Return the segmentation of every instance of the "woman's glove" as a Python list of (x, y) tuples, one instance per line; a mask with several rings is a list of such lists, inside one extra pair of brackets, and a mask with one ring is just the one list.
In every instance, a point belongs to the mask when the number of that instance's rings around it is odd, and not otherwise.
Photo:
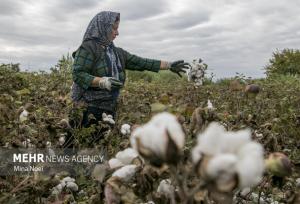
[(180, 72), (185, 73), (187, 72), (183, 69), (189, 69), (189, 63), (185, 63), (184, 60), (179, 60), (174, 62), (168, 63), (168, 67), (170, 70), (171, 71), (177, 74), (181, 77), (183, 76), (180, 73)]
[(119, 89), (123, 86), (122, 82), (114, 78), (110, 77), (101, 77), (99, 81), (99, 87), (102, 89), (106, 89), (110, 91), (113, 89)]

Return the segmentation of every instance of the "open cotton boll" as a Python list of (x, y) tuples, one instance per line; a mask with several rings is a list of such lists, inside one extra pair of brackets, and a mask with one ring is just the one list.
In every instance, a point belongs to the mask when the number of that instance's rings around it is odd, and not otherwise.
[(141, 154), (143, 148), (150, 152), (154, 153), (159, 156), (164, 157), (167, 146), (168, 139), (166, 133), (166, 132), (163, 128), (159, 128), (156, 126), (152, 124), (149, 123), (139, 127), (133, 132), (131, 137), (130, 140), (132, 147), (136, 150)]
[(131, 126), (128, 124), (123, 124), (121, 127), (121, 134), (124, 135), (129, 135), (131, 131), (130, 130)]
[(213, 105), (209, 99), (208, 98), (207, 105), (207, 109), (212, 110), (214, 109)]
[(110, 124), (114, 125), (115, 123), (114, 119), (113, 121), (113, 116), (109, 114), (108, 115), (105, 113), (102, 114), (102, 119), (104, 122), (108, 122)]
[(72, 182), (67, 182), (66, 187), (71, 190), (75, 192), (78, 191), (78, 185), (76, 183)]
[(51, 142), (49, 141), (46, 142), (46, 147), (49, 148), (52, 146)]
[(225, 192), (229, 192), (233, 190), (236, 186), (237, 184), (236, 174), (237, 176), (236, 169), (236, 164), (238, 161), (237, 157), (233, 154), (218, 154), (209, 160), (208, 163), (207, 167), (204, 172), (204, 175), (207, 175), (208, 180), (213, 179), (215, 186), (218, 190), (218, 191)]
[(63, 186), (62, 187), (63, 189), (66, 185), (66, 182), (62, 181), (61, 181), (59, 185)]
[(125, 166), (124, 166), (116, 171), (112, 174), (112, 177), (117, 177), (126, 182), (130, 180), (135, 174), (137, 169), (137, 165), (127, 165)]
[(244, 158), (240, 161), (238, 162), (237, 166), (237, 170), (239, 178), (239, 187), (242, 188), (248, 187), (252, 187), (258, 184), (261, 180), (263, 175), (264, 169), (264, 165), (263, 160), (260, 160), (254, 157), (249, 157), (251, 156)]
[(210, 155), (214, 155), (221, 152), (222, 145), (219, 141), (223, 140), (225, 129), (223, 126), (218, 123), (214, 122), (213, 122), (209, 124), (209, 125), (203, 133), (198, 134), (198, 138), (197, 139), (199, 147), (204, 154)]
[(264, 170), (265, 166), (264, 165), (263, 148), (261, 144), (255, 142), (251, 142), (247, 144), (243, 146), (242, 146), (238, 153), (238, 156), (239, 160), (237, 164), (237, 170), (239, 177), (239, 184), (240, 188), (251, 187), (259, 183), (263, 175)]
[(59, 145), (62, 146), (65, 142), (65, 136), (60, 136), (59, 139)]
[(246, 144), (240, 147), (240, 148), (237, 153), (238, 157), (241, 158), (247, 157), (251, 155), (253, 157), (259, 158), (263, 158), (264, 151), (262, 145), (254, 141), (251, 141)]
[(61, 183), (56, 186), (55, 187), (60, 193), (63, 189), (64, 187)]
[(192, 161), (195, 165), (196, 164), (200, 161), (203, 156), (202, 154), (203, 154), (201, 150), (201, 146), (198, 145), (194, 147), (191, 152), (192, 156)]
[(108, 162), (110, 169), (113, 169), (121, 167), (125, 165), (126, 164), (124, 164), (117, 159), (115, 158), (112, 159), (111, 158)]
[(21, 113), (19, 117), (20, 122), (25, 122), (23, 121), (27, 120), (29, 112), (28, 111), (24, 109)]
[(206, 173), (212, 178), (216, 178), (217, 177), (221, 174), (227, 174), (232, 175), (235, 173), (236, 169), (236, 163), (238, 162), (238, 158), (233, 154), (221, 154), (212, 158), (208, 163), (207, 169)]
[(172, 184), (171, 186), (171, 182), (170, 179), (164, 179), (166, 180), (162, 180), (159, 185), (157, 189), (157, 192), (164, 195), (169, 198), (171, 198), (173, 196), (175, 189), (175, 188)]
[(117, 153), (116, 155), (116, 159), (117, 159), (122, 163), (126, 165), (131, 163), (134, 158), (138, 157), (138, 153), (132, 148), (128, 148), (124, 150)]
[(66, 183), (69, 182), (75, 182), (75, 179), (70, 177), (66, 177), (61, 180)]
[(228, 153), (237, 153), (238, 149), (242, 146), (246, 144), (251, 141), (251, 133), (250, 129), (246, 129), (242, 130), (236, 131), (231, 131), (225, 132), (223, 137), (222, 138), (223, 141), (219, 143), (222, 145), (221, 152)]
[(150, 121), (150, 122), (159, 127), (164, 128), (167, 130), (171, 138), (175, 143), (179, 149), (183, 148), (185, 141), (185, 135), (180, 124), (175, 116), (169, 113), (165, 112), (155, 115)]

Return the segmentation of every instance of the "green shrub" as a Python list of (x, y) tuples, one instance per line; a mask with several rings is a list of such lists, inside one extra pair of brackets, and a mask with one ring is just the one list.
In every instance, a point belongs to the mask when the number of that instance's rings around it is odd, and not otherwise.
[(277, 50), (276, 52), (273, 52), (273, 57), (269, 60), (269, 64), (265, 67), (267, 76), (269, 76), (273, 74), (294, 75), (299, 75), (300, 73), (300, 50), (294, 49), (285, 49), (281, 51)]
[(126, 70), (128, 82), (129, 81), (134, 82), (142, 80), (142, 81), (150, 83), (157, 83), (155, 82), (164, 83), (170, 83), (187, 81), (187, 79), (186, 75), (182, 74), (185, 75), (181, 78), (176, 74), (169, 71), (161, 71), (157, 73), (148, 71), (144, 71), (142, 72), (138, 71), (134, 71)]

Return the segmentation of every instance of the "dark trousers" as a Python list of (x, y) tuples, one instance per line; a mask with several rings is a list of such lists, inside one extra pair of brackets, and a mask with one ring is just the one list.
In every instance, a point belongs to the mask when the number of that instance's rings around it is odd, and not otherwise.
[[(81, 122), (77, 119), (73, 117), (72, 116), (72, 112), (69, 116), (69, 122), (72, 129), (79, 128), (88, 128), (93, 124), (97, 125), (99, 121), (102, 121), (102, 114), (104, 113), (112, 115), (115, 120), (116, 113), (111, 111), (104, 110), (100, 108), (89, 106), (87, 108), (83, 110), (83, 114)], [(63, 147), (66, 148), (71, 148), (73, 147), (74, 137), (72, 133), (73, 132), (68, 132)], [(90, 135), (91, 139), (91, 141), (95, 142), (99, 140), (100, 139), (99, 135), (99, 133), (101, 137), (101, 133), (105, 131), (105, 129), (100, 129), (100, 133), (98, 132)]]

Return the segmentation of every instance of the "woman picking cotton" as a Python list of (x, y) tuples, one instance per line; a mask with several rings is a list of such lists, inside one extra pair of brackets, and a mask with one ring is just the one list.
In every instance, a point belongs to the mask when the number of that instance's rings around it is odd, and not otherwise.
[[(120, 14), (115, 12), (108, 11), (104, 11), (97, 14), (90, 22), (85, 33), (81, 44), (77, 51), (73, 53), (74, 60), (73, 69), (73, 76), (72, 97), (74, 105), (83, 102), (87, 108), (83, 112), (83, 117), (81, 121), (78, 125), (84, 127), (88, 127), (93, 123), (97, 123), (105, 118), (111, 119), (115, 120), (117, 104), (117, 100), (121, 89), (125, 82), (125, 69), (141, 71), (147, 70), (155, 72), (168, 69), (178, 74), (185, 72), (184, 69), (188, 68), (186, 63), (182, 60), (172, 62), (168, 62), (159, 60), (143, 58), (132, 54), (114, 45), (113, 41), (119, 34), (118, 30), (120, 22)], [(70, 121), (71, 126), (76, 126), (74, 121)], [(90, 120), (91, 113), (94, 120)]]

